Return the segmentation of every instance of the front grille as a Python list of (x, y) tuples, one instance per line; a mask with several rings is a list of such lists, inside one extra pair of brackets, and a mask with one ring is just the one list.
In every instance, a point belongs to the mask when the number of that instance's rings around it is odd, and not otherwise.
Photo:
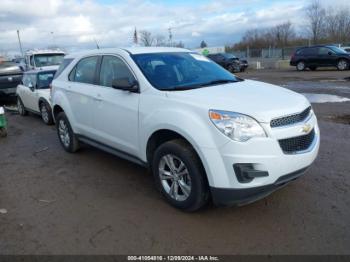
[(294, 124), (300, 122), (301, 122), (307, 118), (311, 110), (311, 107), (309, 107), (300, 113), (287, 116), (279, 118), (273, 119), (270, 123), (271, 128), (278, 127)]
[(285, 154), (291, 154), (306, 150), (310, 147), (315, 137), (315, 133), (314, 128), (309, 134), (301, 136), (285, 139), (279, 140), (279, 143), (281, 148)]

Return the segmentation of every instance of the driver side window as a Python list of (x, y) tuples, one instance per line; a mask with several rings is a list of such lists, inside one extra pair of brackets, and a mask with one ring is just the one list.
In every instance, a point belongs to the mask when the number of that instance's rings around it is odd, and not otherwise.
[(135, 79), (129, 68), (127, 66), (120, 58), (113, 56), (103, 56), (100, 73), (99, 81), (99, 85), (108, 87), (112, 87), (112, 84), (113, 80), (123, 80), (127, 81), (131, 83), (135, 81)]

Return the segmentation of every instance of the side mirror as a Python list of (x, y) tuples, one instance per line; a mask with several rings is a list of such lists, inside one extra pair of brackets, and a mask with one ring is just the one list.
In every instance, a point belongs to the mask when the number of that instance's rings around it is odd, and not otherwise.
[(132, 92), (138, 92), (139, 90), (139, 85), (137, 81), (135, 80), (131, 82), (130, 82), (128, 78), (120, 78), (118, 79), (113, 79), (112, 82), (112, 86), (113, 88), (122, 90)]
[(32, 83), (30, 83), (29, 82), (28, 87), (31, 91), (34, 91), (34, 87)]
[(331, 53), (329, 50), (328, 55), (332, 55), (332, 51)]

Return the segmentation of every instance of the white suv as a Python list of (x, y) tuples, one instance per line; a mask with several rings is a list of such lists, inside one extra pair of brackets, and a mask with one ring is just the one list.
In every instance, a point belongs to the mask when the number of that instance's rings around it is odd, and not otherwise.
[(314, 161), (318, 153), (320, 139), (316, 116), (306, 98), (301, 95), (274, 85), (238, 78), (203, 56), (185, 49), (169, 48), (154, 48), (103, 49), (68, 55), (59, 70), (61, 72), (53, 82), (52, 104), (59, 140), (66, 151), (75, 152), (79, 147), (79, 142), (84, 142), (134, 162), (148, 167), (152, 170), (156, 184), (168, 202), (178, 208), (193, 211), (205, 205), (210, 198), (217, 205), (243, 205), (261, 198), (300, 176)]

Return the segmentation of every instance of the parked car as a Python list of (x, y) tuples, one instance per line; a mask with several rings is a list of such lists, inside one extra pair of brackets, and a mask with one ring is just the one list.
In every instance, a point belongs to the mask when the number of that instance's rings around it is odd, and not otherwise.
[(50, 88), (54, 75), (56, 71), (52, 70), (32, 70), (24, 73), (22, 82), (17, 88), (17, 103), (18, 111), (20, 115), (24, 116), (31, 112), (35, 114), (40, 114), (44, 123), (48, 125), (53, 124), (53, 119), (50, 98)]
[(0, 97), (3, 96), (14, 96), (16, 93), (16, 88), (19, 83), (20, 83), (22, 78), (23, 72), (20, 66), (19, 67), (16, 63), (5, 61), (1, 62), (0, 63)]
[(84, 142), (121, 157), (152, 169), (156, 185), (169, 203), (178, 208), (191, 211), (199, 209), (211, 198), (216, 205), (240, 205), (250, 203), (267, 195), (303, 174), (317, 157), (320, 140), (320, 135), (316, 117), (308, 101), (304, 96), (270, 84), (238, 78), (204, 56), (185, 49), (150, 47), (124, 49), (102, 49), (68, 55), (63, 62), (52, 84), (52, 98), (53, 112), (59, 140), (65, 150), (72, 153), (78, 151), (80, 142)]
[(350, 46), (342, 46), (344, 47), (340, 47), (348, 53), (350, 53)]
[(326, 67), (335, 66), (339, 70), (343, 71), (344, 70), (349, 69), (350, 61), (350, 54), (342, 49), (335, 46), (327, 46), (322, 45), (318, 46), (304, 47), (297, 50), (292, 56), (290, 62), (290, 66), (296, 66), (297, 71), (302, 71), (308, 68), (311, 70), (315, 70), (319, 67)]
[(25, 53), (25, 60), (26, 70), (33, 70), (37, 69), (50, 70), (57, 70), (65, 55), (65, 52), (61, 50), (40, 50), (36, 49), (34, 50), (30, 50)]
[(248, 64), (247, 60), (240, 60), (235, 56), (231, 54), (227, 53), (220, 53), (216, 54), (208, 54), (210, 55), (206, 56), (227, 70), (233, 73), (237, 72), (241, 72), (245, 71), (248, 66)]

